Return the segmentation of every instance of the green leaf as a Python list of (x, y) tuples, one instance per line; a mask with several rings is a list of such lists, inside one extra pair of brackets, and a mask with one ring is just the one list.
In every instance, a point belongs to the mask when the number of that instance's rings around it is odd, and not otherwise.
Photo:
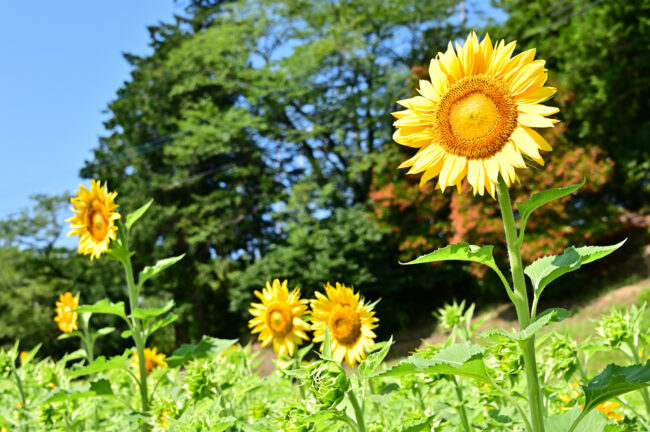
[(111, 357), (108, 361), (103, 355), (97, 358), (89, 365), (80, 369), (71, 371), (68, 375), (71, 378), (75, 378), (114, 369), (118, 369), (127, 370), (130, 351), (127, 350), (123, 355)]
[(148, 319), (162, 315), (169, 311), (175, 304), (174, 300), (170, 300), (169, 302), (162, 306), (158, 308), (152, 308), (144, 309), (138, 308), (133, 311), (132, 316), (143, 321)]
[(107, 335), (113, 332), (116, 329), (113, 327), (105, 327), (100, 329), (95, 332), (93, 336), (96, 338), (97, 337), (99, 337)]
[(623, 245), (626, 240), (624, 240), (617, 244), (609, 246), (589, 246), (577, 248), (572, 246), (564, 250), (563, 254), (546, 256), (535, 261), (524, 269), (525, 272), (531, 280), (536, 295), (539, 296), (547, 285), (564, 274), (580, 269), (581, 265), (590, 263), (598, 259), (603, 258)]
[(68, 392), (64, 390), (60, 390), (51, 397), (45, 400), (42, 404), (48, 404), (58, 402), (67, 401), (91, 397), (104, 396), (113, 396), (114, 394), (112, 390), (110, 382), (106, 379), (103, 378), (96, 381), (91, 382), (89, 390), (78, 392)]
[(106, 299), (104, 299), (99, 301), (93, 305), (87, 305), (81, 306), (74, 311), (80, 313), (85, 312), (103, 314), (109, 314), (116, 315), (126, 320), (125, 308), (123, 302), (113, 303), (110, 302)]
[(201, 340), (198, 344), (183, 344), (181, 347), (174, 351), (172, 355), (165, 360), (169, 367), (174, 367), (179, 366), (195, 358), (201, 358), (209, 356), (217, 356), (237, 342), (237, 339), (230, 340), (213, 338), (208, 336), (203, 336)]
[(136, 221), (140, 219), (152, 204), (154, 200), (152, 199), (133, 212), (127, 215), (125, 224), (126, 230), (130, 230), (133, 225), (134, 225)]
[(402, 432), (428, 432), (431, 430), (430, 425), (434, 418), (434, 416), (429, 416), (429, 417), (406, 426), (399, 431)]
[(392, 335), (389, 340), (385, 343), (381, 350), (368, 355), (368, 357), (360, 363), (358, 370), (360, 377), (368, 377), (374, 373), (374, 372), (384, 359), (389, 351), (390, 348), (393, 343)]
[(64, 333), (60, 334), (57, 338), (59, 340), (63, 340), (71, 338), (76, 337), (82, 338), (83, 337), (81, 332), (77, 330), (74, 331), (69, 333)]
[(552, 201), (566, 196), (576, 191), (584, 185), (587, 179), (583, 179), (581, 183), (560, 188), (552, 189), (536, 193), (535, 193), (526, 201), (516, 203), (516, 205), (521, 217), (521, 226), (525, 227), (528, 218), (534, 210)]
[(560, 308), (553, 308), (545, 311), (538, 316), (536, 320), (523, 330), (514, 332), (508, 332), (504, 330), (495, 328), (488, 329), (479, 334), (478, 337), (484, 339), (496, 337), (503, 337), (517, 341), (523, 341), (528, 339), (535, 335), (540, 330), (544, 327), (551, 324), (557, 323), (569, 317), (570, 313), (568, 310)]
[(163, 318), (159, 319), (154, 322), (147, 328), (146, 337), (150, 336), (152, 334), (156, 331), (174, 322), (178, 317), (178, 315), (172, 313)]
[(603, 372), (591, 380), (586, 386), (582, 386), (585, 396), (585, 410), (590, 411), (600, 404), (608, 400), (626, 393), (646, 387), (650, 385), (650, 360), (643, 365), (641, 364), (623, 367), (612, 364), (608, 365)]
[(153, 266), (148, 266), (143, 269), (139, 274), (138, 281), (139, 286), (143, 285), (145, 281), (181, 260), (186, 254), (183, 254), (178, 256), (174, 257), (167, 258), (160, 260)]
[(581, 258), (581, 265), (587, 264), (604, 257), (608, 255), (613, 252), (619, 248), (626, 242), (627, 238), (622, 241), (614, 245), (608, 246), (587, 246), (576, 248), (576, 252), (577, 251)]
[(332, 360), (331, 343), (330, 333), (329, 329), (327, 325), (325, 325), (325, 330), (323, 343), (321, 357), (327, 360)]
[(412, 355), (397, 365), (385, 371), (372, 375), (372, 377), (395, 376), (400, 376), (409, 375), (417, 373), (432, 374), (440, 374), (464, 376), (477, 379), (486, 382), (490, 382), (483, 360), (482, 348), (478, 345), (467, 341), (464, 341), (444, 349), (430, 359), (426, 359), (417, 355)]
[[(572, 410), (562, 414), (549, 417), (545, 419), (545, 432), (566, 432), (580, 415), (583, 411), (576, 405)], [(574, 431), (575, 432), (602, 432), (604, 429), (608, 421), (606, 415), (603, 414), (597, 411), (592, 411), (583, 418)]]
[(470, 245), (467, 243), (458, 243), (441, 248), (433, 252), (406, 263), (399, 263), (404, 265), (408, 265), (453, 260), (470, 261), (483, 264), (493, 269), (498, 269), (492, 254), (493, 246), (489, 245), (480, 247), (475, 245)]

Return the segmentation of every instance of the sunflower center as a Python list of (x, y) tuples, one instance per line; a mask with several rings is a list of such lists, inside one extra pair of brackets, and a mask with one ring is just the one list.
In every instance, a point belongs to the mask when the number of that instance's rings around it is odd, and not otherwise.
[(334, 338), (343, 345), (352, 345), (356, 343), (361, 335), (361, 321), (358, 312), (350, 306), (337, 304), (333, 308), (330, 314), (328, 326)]
[(94, 205), (91, 209), (88, 214), (88, 219), (87, 224), (88, 230), (94, 239), (99, 242), (104, 240), (108, 234), (108, 230), (109, 224), (107, 220), (104, 215), (101, 205)]
[(439, 133), (440, 145), (449, 153), (471, 159), (486, 159), (498, 153), (505, 145), (517, 125), (517, 108), (511, 93), (507, 86), (499, 80), (482, 75), (470, 75), (453, 84), (442, 98), (434, 115), (434, 125)]
[(268, 307), (266, 317), (267, 325), (274, 334), (279, 335), (283, 335), (289, 333), (292, 328), (292, 314), (287, 304), (277, 303)]

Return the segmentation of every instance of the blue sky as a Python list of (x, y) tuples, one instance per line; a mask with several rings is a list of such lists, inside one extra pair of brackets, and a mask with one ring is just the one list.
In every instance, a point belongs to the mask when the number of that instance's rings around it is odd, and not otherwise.
[(76, 190), (80, 181), (78, 172), (104, 132), (102, 122), (108, 117), (102, 112), (123, 82), (129, 78), (130, 68), (122, 56), (123, 52), (145, 54), (150, 52), (147, 26), (173, 20), (173, 14), (182, 14), (184, 2), (176, 3), (171, 0), (121, 0), (99, 1), (80, 0), (52, 1), (5, 1), (0, 8), (0, 32), (2, 64), (0, 74), (0, 219), (31, 205), (28, 196), (35, 193), (55, 194)]

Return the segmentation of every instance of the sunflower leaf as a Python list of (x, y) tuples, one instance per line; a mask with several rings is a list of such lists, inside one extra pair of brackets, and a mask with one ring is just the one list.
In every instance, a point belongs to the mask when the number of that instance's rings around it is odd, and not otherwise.
[[(548, 432), (566, 432), (576, 420), (583, 412), (577, 404), (573, 409), (565, 413), (548, 417), (544, 420), (545, 426), (545, 430)], [(593, 411), (583, 416), (579, 424), (573, 432), (602, 432), (607, 424), (607, 416), (597, 411)]]
[(169, 367), (174, 367), (179, 366), (195, 358), (199, 358), (211, 356), (216, 356), (220, 354), (237, 342), (237, 339), (230, 340), (224, 339), (220, 339), (207, 336), (203, 336), (198, 344), (184, 344), (173, 352), (171, 356), (165, 359), (165, 360)]
[(133, 212), (128, 214), (126, 218), (125, 225), (128, 232), (131, 228), (135, 223), (138, 220), (144, 215), (153, 202), (155, 200), (151, 199), (151, 200)]
[(411, 423), (399, 431), (402, 432), (426, 432), (431, 430), (431, 423), (436, 416), (430, 416), (426, 418), (412, 423)]
[(104, 356), (97, 357), (92, 363), (85, 367), (68, 373), (70, 378), (75, 378), (113, 369), (127, 369), (128, 357), (130, 354), (130, 350), (127, 350), (123, 355), (111, 357), (108, 361)]
[(416, 373), (454, 375), (469, 377), (485, 382), (490, 382), (483, 359), (482, 348), (478, 345), (465, 341), (444, 349), (434, 356), (430, 358), (424, 358), (418, 355), (413, 355), (409, 357), (395, 366), (382, 372), (371, 375), (371, 377), (398, 376), (410, 375)]
[(74, 312), (81, 313), (88, 313), (109, 314), (116, 315), (126, 320), (125, 307), (123, 302), (113, 303), (106, 299), (103, 299), (92, 305), (84, 305), (77, 308)]
[(368, 355), (368, 357), (360, 363), (358, 371), (359, 371), (359, 375), (363, 378), (370, 376), (376, 369), (381, 363), (386, 356), (393, 342), (392, 335), (391, 338), (386, 342), (381, 350)]
[(453, 260), (470, 261), (483, 264), (493, 269), (498, 269), (493, 257), (492, 252), (494, 247), (492, 245), (482, 246), (470, 245), (467, 243), (459, 243), (444, 247), (406, 263), (399, 263), (404, 265), (408, 265), (435, 262)]
[(568, 310), (560, 308), (553, 308), (545, 311), (537, 317), (537, 319), (523, 330), (514, 332), (508, 332), (504, 330), (495, 328), (488, 329), (479, 334), (478, 337), (484, 339), (496, 337), (502, 337), (517, 341), (523, 341), (528, 339), (535, 335), (540, 330), (546, 326), (555, 323), (557, 323), (569, 317), (570, 313)]
[(560, 188), (547, 190), (533, 194), (527, 201), (517, 202), (516, 205), (521, 217), (521, 222), (522, 230), (524, 229), (528, 218), (536, 209), (554, 200), (567, 196), (581, 188), (585, 184), (586, 180), (584, 177), (581, 183)]
[(614, 245), (608, 246), (589, 246), (576, 248), (572, 246), (564, 250), (562, 254), (546, 256), (538, 259), (525, 268), (524, 272), (531, 280), (536, 296), (540, 296), (547, 285), (564, 274), (580, 269), (581, 265), (590, 263), (598, 259), (603, 258), (623, 245), (626, 239)]
[(586, 386), (582, 386), (585, 396), (585, 410), (588, 411), (593, 409), (600, 404), (613, 398), (629, 392), (650, 386), (650, 359), (644, 364), (639, 364), (625, 367), (609, 364), (602, 373), (592, 379)]
[(327, 360), (332, 360), (331, 342), (330, 333), (329, 329), (327, 325), (325, 325), (325, 329), (324, 338), (322, 345), (322, 350), (321, 357)]
[(182, 255), (167, 258), (159, 260), (154, 266), (147, 266), (139, 273), (138, 280), (138, 284), (141, 288), (143, 286), (144, 282), (153, 276), (161, 272), (181, 260), (186, 254), (180, 254)]
[(162, 315), (170, 310), (175, 304), (174, 300), (171, 300), (164, 305), (158, 308), (149, 308), (147, 309), (137, 308), (133, 311), (132, 316), (138, 319), (145, 320)]
[(89, 390), (77, 392), (70, 392), (63, 390), (57, 391), (54, 395), (42, 402), (44, 404), (48, 404), (56, 402), (68, 401), (90, 397), (107, 396), (113, 396), (114, 394), (112, 390), (110, 382), (106, 379), (103, 378), (96, 381), (91, 382)]

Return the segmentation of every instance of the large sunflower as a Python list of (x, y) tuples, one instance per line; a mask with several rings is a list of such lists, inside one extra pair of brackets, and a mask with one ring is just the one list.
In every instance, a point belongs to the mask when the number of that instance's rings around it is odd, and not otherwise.
[(374, 316), (373, 305), (365, 304), (363, 298), (351, 288), (337, 282), (335, 288), (328, 282), (324, 287), (326, 296), (319, 292), (315, 293), (316, 299), (311, 300), (313, 319), (312, 330), (314, 330), (313, 342), (323, 342), (326, 324), (330, 331), (332, 355), (335, 361), (339, 363), (345, 358), (347, 364), (351, 367), (366, 357), (365, 349), (371, 349), (374, 345), (375, 333), (371, 330), (376, 327), (378, 319)]
[(260, 333), (258, 337), (264, 347), (273, 342), (273, 349), (279, 357), (285, 354), (293, 357), (295, 346), (308, 339), (305, 332), (309, 330), (309, 326), (301, 317), (305, 315), (307, 311), (308, 300), (300, 299), (300, 289), (296, 287), (289, 293), (286, 280), (281, 283), (278, 279), (274, 279), (272, 283), (267, 282), (263, 292), (255, 291), (254, 294), (260, 299), (262, 303), (252, 303), (249, 311), (253, 317), (249, 322), (252, 334)]
[(110, 241), (116, 238), (117, 227), (114, 222), (121, 217), (115, 210), (119, 206), (113, 202), (118, 192), (109, 192), (105, 183), (103, 187), (100, 182), (92, 179), (90, 191), (81, 185), (76, 197), (71, 198), (72, 208), (75, 215), (65, 221), (71, 224), (72, 231), (67, 235), (71, 236), (76, 235), (80, 236), (78, 249), (79, 253), (91, 256), (91, 260), (97, 258), (108, 249)]
[(409, 174), (422, 173), (420, 186), (438, 175), (438, 186), (443, 192), (447, 187), (456, 186), (460, 193), (462, 180), (466, 177), (474, 192), (483, 195), (485, 190), (494, 197), (499, 173), (508, 186), (517, 179), (515, 168), (526, 168), (522, 154), (543, 165), (539, 150), (551, 151), (551, 147), (532, 127), (552, 127), (558, 121), (545, 117), (557, 113), (559, 109), (539, 104), (555, 94), (555, 88), (544, 86), (547, 76), (544, 60), (534, 60), (535, 48), (511, 58), (516, 42), (505, 45), (503, 40), (493, 46), (487, 34), (481, 43), (473, 32), (467, 39), (464, 46), (457, 44), (455, 51), (450, 41), (447, 51), (431, 60), (429, 71), (430, 80), (420, 80), (419, 96), (397, 102), (408, 109), (392, 113), (397, 119), (394, 124), (398, 128), (392, 137), (397, 143), (420, 149), (413, 157), (401, 164), (399, 168), (410, 167)]
[(54, 320), (58, 325), (60, 330), (65, 333), (70, 333), (78, 329), (78, 312), (71, 312), (79, 307), (79, 296), (73, 296), (69, 291), (64, 294), (61, 294), (58, 301), (54, 302), (56, 306), (55, 310), (56, 314)]

